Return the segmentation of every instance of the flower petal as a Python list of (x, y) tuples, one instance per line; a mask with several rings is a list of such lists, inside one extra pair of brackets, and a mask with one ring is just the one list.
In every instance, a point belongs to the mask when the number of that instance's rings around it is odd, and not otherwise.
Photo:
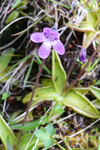
[(40, 43), (44, 41), (44, 36), (43, 32), (35, 32), (37, 33), (33, 33), (30, 37), (31, 41), (35, 43)]
[(53, 31), (54, 40), (58, 40), (60, 36), (58, 31)]
[(47, 42), (44, 42), (39, 49), (38, 54), (40, 58), (44, 59), (48, 57), (50, 53), (51, 48), (51, 44), (45, 43)]
[(52, 34), (52, 30), (50, 28), (46, 27), (43, 29), (43, 31), (45, 38), (50, 38), (48, 37)]
[(46, 31), (46, 33), (50, 33), (51, 35), (52, 29), (51, 28), (45, 27), (43, 30), (44, 34)]
[(54, 49), (58, 54), (63, 55), (65, 53), (65, 49), (64, 46), (60, 40), (56, 40), (58, 41), (53, 42), (53, 44), (52, 44)]

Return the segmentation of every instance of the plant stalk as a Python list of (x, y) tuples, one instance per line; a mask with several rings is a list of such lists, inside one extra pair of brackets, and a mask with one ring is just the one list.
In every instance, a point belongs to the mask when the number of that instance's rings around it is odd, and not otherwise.
[[(45, 58), (44, 60), (43, 58), (42, 63), (39, 70), (36, 80), (32, 93), (30, 100), (27, 106), (26, 112), (22, 125), (23, 127), (25, 125), (28, 115), (29, 110), (34, 96), (35, 91), (37, 87), (41, 74), (43, 67), (43, 66), (45, 62)], [(20, 140), (23, 130), (20, 130), (18, 139), (17, 144), (15, 149), (17, 150), (18, 145), (20, 141)]]
[(99, 50), (100, 48), (100, 43), (97, 48), (93, 53), (89, 59), (87, 63), (83, 68), (80, 73), (79, 73), (74, 81), (73, 80), (69, 88), (66, 87), (64, 91), (64, 93), (66, 93), (70, 90), (71, 90), (74, 85), (75, 85), (77, 81), (84, 72), (87, 67), (92, 60), (95, 55)]

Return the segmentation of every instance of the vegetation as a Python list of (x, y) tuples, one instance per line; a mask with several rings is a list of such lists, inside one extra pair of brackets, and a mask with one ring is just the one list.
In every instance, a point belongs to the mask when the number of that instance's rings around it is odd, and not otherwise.
[(42, 149), (44, 150), (48, 149), (77, 150), (100, 150), (100, 74), (100, 24), (99, 26), (100, 18), (100, 2), (96, 0), (69, 0), (43, 0), (39, 1), (21, 0), (4, 0), (6, 1), (1, 1), (0, 8), (1, 13), (0, 18), (1, 25), (0, 26), (0, 103), (0, 150), (38, 150)]

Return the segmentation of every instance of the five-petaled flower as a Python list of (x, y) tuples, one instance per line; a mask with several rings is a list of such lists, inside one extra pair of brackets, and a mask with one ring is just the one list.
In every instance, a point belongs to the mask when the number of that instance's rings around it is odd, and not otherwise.
[(39, 57), (43, 59), (47, 58), (49, 56), (51, 48), (52, 45), (53, 47), (53, 48), (58, 54), (63, 55), (65, 53), (65, 49), (62, 43), (59, 38), (60, 38), (60, 36), (57, 30), (46, 27), (43, 29), (43, 32), (39, 32), (33, 33), (30, 37), (31, 41), (35, 42), (36, 43), (40, 43), (44, 42), (43, 43), (40, 47), (38, 53)]

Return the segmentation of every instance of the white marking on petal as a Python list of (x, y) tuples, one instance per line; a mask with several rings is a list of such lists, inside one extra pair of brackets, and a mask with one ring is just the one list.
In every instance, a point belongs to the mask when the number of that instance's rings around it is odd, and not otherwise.
[(51, 44), (44, 42), (39, 49), (38, 54), (40, 58), (44, 59), (48, 57), (50, 53), (51, 48)]
[(56, 41), (52, 43), (54, 49), (58, 54), (63, 55), (65, 53), (65, 49), (64, 46), (60, 40)]

